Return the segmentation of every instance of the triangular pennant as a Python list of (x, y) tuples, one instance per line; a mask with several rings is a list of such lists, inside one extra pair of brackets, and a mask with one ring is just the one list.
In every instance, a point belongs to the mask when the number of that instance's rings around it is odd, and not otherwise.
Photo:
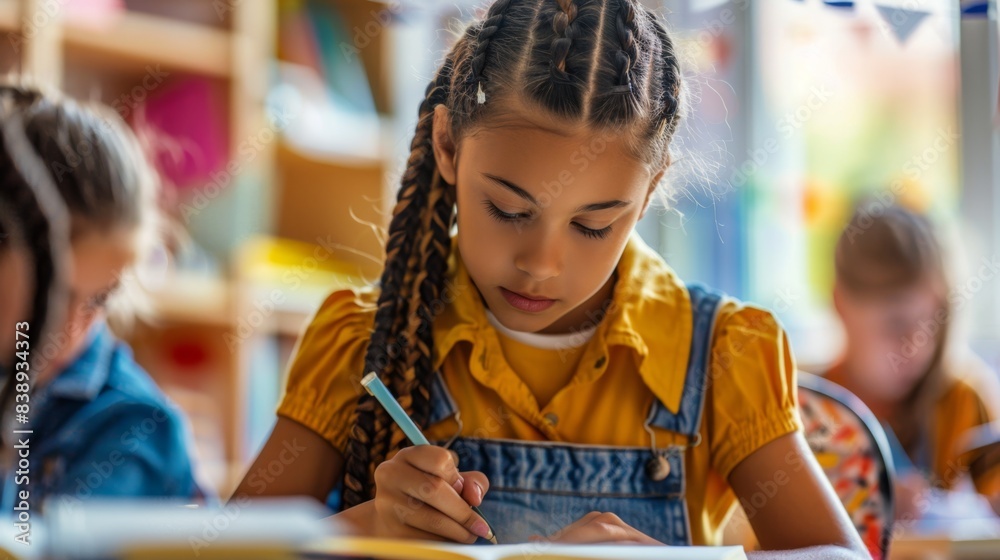
[(901, 44), (905, 44), (916, 29), (930, 14), (929, 12), (896, 7), (882, 6), (876, 6), (879, 13), (891, 29)]
[(989, 2), (985, 0), (963, 0), (961, 4), (961, 12), (963, 18), (987, 18), (989, 15)]

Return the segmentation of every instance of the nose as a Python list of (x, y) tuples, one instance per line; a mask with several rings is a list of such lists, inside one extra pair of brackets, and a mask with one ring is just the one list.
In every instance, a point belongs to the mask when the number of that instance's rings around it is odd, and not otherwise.
[(562, 261), (565, 248), (561, 239), (557, 234), (540, 232), (538, 236), (526, 236), (519, 253), (515, 260), (515, 264), (518, 269), (532, 277), (533, 281), (540, 282), (557, 276), (561, 273), (563, 266)]

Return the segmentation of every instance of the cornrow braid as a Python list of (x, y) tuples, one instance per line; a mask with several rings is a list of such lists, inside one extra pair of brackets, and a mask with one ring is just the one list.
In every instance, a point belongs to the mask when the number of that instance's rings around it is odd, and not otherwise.
[(478, 104), (485, 103), (485, 94), (482, 88), (482, 82), (486, 81), (483, 75), (492, 39), (503, 26), (506, 12), (514, 0), (499, 0), (490, 7), (485, 20), (479, 29), (475, 39), (475, 48), (470, 62), (471, 72), (468, 79), (468, 83), (476, 83), (478, 88)]
[(679, 98), (681, 85), (679, 64), (674, 51), (673, 43), (666, 29), (665, 24), (655, 17), (650, 17), (653, 27), (660, 44), (663, 67), (661, 76), (662, 88), (661, 101), (662, 111), (658, 116), (657, 130), (659, 135), (666, 133), (667, 138), (672, 137), (675, 131), (680, 117), (679, 106)]
[[(449, 57), (427, 89), (419, 110), (418, 124), (389, 228), (385, 265), (380, 282), (380, 290), (372, 335), (365, 355), (365, 373), (374, 371), (396, 395), (409, 414), (426, 417), (426, 396), (418, 403), (423, 410), (414, 410), (410, 403), (412, 385), (424, 385), (407, 379), (413, 375), (409, 362), (410, 341), (419, 342), (406, 327), (408, 317), (412, 316), (410, 305), (413, 286), (414, 271), (420, 267), (420, 236), (413, 233), (425, 230), (425, 215), (434, 209), (429, 203), (433, 183), (440, 181), (433, 154), (432, 133), (434, 107), (447, 102), (453, 71), (453, 58)], [(370, 499), (374, 488), (374, 467), (382, 462), (398, 437), (391, 434), (397, 430), (385, 412), (369, 394), (363, 392), (358, 400), (348, 441), (344, 475), (343, 508), (348, 508)], [(420, 337), (425, 347), (430, 339), (430, 333)]]
[[(41, 95), (29, 90), (5, 86), (0, 91), (0, 185), (0, 221), (10, 241), (23, 243), (27, 247), (32, 264), (34, 292), (31, 297), (31, 310), (28, 322), (31, 340), (41, 343), (53, 327), (59, 323), (66, 295), (66, 260), (69, 250), (68, 211), (46, 167), (32, 147), (25, 133), (24, 123), (18, 111), (38, 100)], [(13, 379), (15, 359), (13, 355), (0, 399), (1, 410), (12, 410), (15, 392)], [(41, 352), (34, 352), (35, 360), (39, 359)]]
[(638, 58), (635, 34), (633, 30), (635, 25), (635, 10), (630, 0), (618, 0), (618, 10), (616, 22), (616, 29), (621, 45), (620, 50), (616, 53), (615, 58), (618, 68), (618, 85), (612, 90), (617, 93), (632, 93), (632, 82), (631, 71)]
[(568, 83), (572, 80), (566, 69), (567, 58), (575, 36), (575, 29), (573, 24), (577, 16), (578, 10), (573, 0), (557, 0), (560, 10), (553, 16), (552, 25), (555, 36), (551, 44), (551, 50), (552, 60), (551, 65), (552, 77), (556, 82)]

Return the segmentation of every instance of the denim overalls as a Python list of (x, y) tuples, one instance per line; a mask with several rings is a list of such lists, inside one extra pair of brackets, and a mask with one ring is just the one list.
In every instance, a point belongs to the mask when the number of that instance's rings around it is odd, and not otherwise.
[[(685, 500), (684, 446), (673, 446), (656, 450), (669, 464), (669, 472), (653, 476), (649, 465), (657, 460), (653, 450), (655, 442), (649, 447), (608, 447), (459, 437), (450, 442), (450, 448), (459, 454), (461, 471), (482, 471), (490, 481), (490, 489), (480, 509), (494, 528), (501, 544), (524, 542), (532, 535), (548, 536), (592, 511), (611, 512), (639, 531), (669, 545), (691, 545), (689, 517)], [(678, 413), (674, 414), (655, 398), (646, 425), (672, 431), (687, 437), (691, 446), (700, 444), (700, 428), (715, 315), (722, 296), (697, 285), (689, 285), (693, 319), (693, 333), (683, 392)], [(430, 422), (435, 423), (457, 414), (457, 409), (438, 371), (431, 389), (432, 410)]]

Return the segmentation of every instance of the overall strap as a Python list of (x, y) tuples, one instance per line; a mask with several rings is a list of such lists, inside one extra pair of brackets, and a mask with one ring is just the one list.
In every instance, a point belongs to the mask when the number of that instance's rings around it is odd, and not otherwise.
[(690, 294), (693, 329), (687, 369), (680, 405), (677, 413), (673, 413), (657, 398), (652, 405), (648, 422), (652, 426), (672, 431), (694, 439), (699, 433), (706, 391), (711, 355), (712, 339), (717, 311), (724, 298), (723, 294), (698, 284), (689, 284), (687, 288)]

